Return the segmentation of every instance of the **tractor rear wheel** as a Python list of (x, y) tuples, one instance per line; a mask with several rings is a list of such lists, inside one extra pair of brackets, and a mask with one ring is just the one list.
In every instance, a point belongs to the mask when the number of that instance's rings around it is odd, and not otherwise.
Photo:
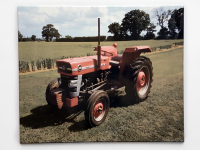
[(99, 90), (100, 91), (95, 91), (89, 98), (87, 102), (86, 110), (85, 111), (85, 119), (89, 124), (92, 127), (98, 126), (98, 125), (102, 124), (105, 120), (109, 110), (109, 107), (110, 103), (109, 98), (106, 92)]
[(149, 58), (143, 56), (139, 56), (141, 57), (136, 58), (133, 62), (128, 69), (127, 78), (125, 89), (127, 96), (135, 100), (136, 103), (138, 103), (145, 100), (150, 92), (151, 84), (153, 80), (152, 78), (153, 76), (153, 70), (152, 63)]
[(53, 107), (51, 108), (56, 108), (57, 106), (52, 105), (50, 102), (51, 94), (51, 90), (52, 90), (56, 88), (60, 88), (59, 87), (61, 83), (60, 84), (61, 79), (59, 78), (55, 78), (55, 79), (51, 81), (48, 85), (46, 89), (46, 100), (49, 106)]

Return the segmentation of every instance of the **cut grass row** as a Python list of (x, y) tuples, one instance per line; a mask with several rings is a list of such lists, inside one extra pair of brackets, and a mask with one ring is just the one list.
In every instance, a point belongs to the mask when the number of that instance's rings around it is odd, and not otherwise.
[[(19, 45), (19, 72), (21, 73), (28, 72), (45, 69), (51, 69), (55, 67), (56, 60), (62, 59), (65, 58), (69, 58), (94, 55), (97, 53), (95, 51), (91, 51), (92, 47), (96, 47), (96, 42), (64, 42), (60, 43), (52, 42), (48, 43), (44, 42), (45, 43), (29, 42), (20, 42)], [(179, 45), (183, 45), (183, 40), (149, 40), (147, 41), (121, 41), (117, 42), (118, 46), (117, 49), (119, 54), (123, 53), (126, 47), (141, 45), (148, 45), (151, 47), (152, 51), (154, 51), (162, 49), (169, 49), (175, 46)], [(101, 44), (102, 46), (107, 45), (111, 45), (115, 42), (102, 42)], [(71, 52), (66, 54), (66, 52), (64, 51)]]

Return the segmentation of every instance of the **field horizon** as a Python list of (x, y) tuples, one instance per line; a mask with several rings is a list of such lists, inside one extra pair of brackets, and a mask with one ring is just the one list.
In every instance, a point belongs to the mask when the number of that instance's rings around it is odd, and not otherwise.
[[(96, 55), (97, 51), (94, 51), (94, 47), (96, 47), (97, 42), (20, 42), (18, 43), (19, 51), (19, 73), (23, 73), (35, 71), (40, 70), (52, 69), (56, 67), (56, 61), (62, 59), (67, 58), (82, 57), (87, 56)], [(125, 48), (135, 46), (148, 46), (152, 49), (153, 53), (155, 51), (166, 49), (170, 49), (178, 46), (179, 45), (183, 45), (183, 40), (175, 39), (177, 40), (152, 40), (130, 41), (110, 41), (102, 42), (101, 45), (104, 46), (112, 46), (114, 42), (118, 44), (117, 48), (118, 52), (118, 54), (123, 54)]]
[[(34, 60), (53, 59), (59, 59), (63, 58), (72, 57), (86, 56), (87, 54), (92, 55), (96, 54), (96, 52), (92, 49), (97, 46), (98, 42), (18, 42), (19, 60), (20, 61), (28, 61), (30, 62)], [(124, 51), (126, 47), (137, 46), (144, 46), (144, 45), (148, 46), (152, 48), (169, 45), (173, 45), (175, 43), (185, 41), (182, 39), (178, 39), (174, 40), (149, 40), (129, 41), (107, 41), (101, 42), (101, 46), (111, 46), (114, 44), (112, 43), (117, 43), (117, 48), (118, 52)]]

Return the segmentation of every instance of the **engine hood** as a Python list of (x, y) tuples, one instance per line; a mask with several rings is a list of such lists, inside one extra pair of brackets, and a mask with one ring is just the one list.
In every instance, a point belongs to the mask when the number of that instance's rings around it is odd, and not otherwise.
[[(58, 73), (64, 74), (69, 73), (74, 75), (78, 75), (88, 73), (94, 71), (95, 71), (97, 64), (97, 55), (93, 56), (90, 56), (74, 58), (71, 58), (59, 60), (56, 61), (56, 64), (58, 68)], [(101, 69), (111, 68), (109, 66), (109, 62), (111, 58), (107, 56), (101, 56)]]

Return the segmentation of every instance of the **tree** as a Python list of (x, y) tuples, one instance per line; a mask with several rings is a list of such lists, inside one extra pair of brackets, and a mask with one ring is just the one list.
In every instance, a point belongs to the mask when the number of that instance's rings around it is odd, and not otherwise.
[(158, 21), (157, 26), (158, 24), (161, 28), (159, 32), (158, 33), (159, 37), (158, 35), (158, 39), (163, 39), (168, 38), (169, 32), (167, 27), (165, 27), (165, 24), (168, 23), (170, 15), (171, 15), (171, 10), (166, 11), (161, 7), (157, 9), (154, 9), (154, 13), (155, 17)]
[(23, 37), (23, 36), (20, 32), (19, 30), (18, 33), (18, 41), (22, 41)]
[(161, 7), (157, 9), (152, 10), (154, 11), (155, 18), (158, 20), (157, 26), (158, 25), (162, 28), (160, 29), (164, 28), (164, 24), (167, 23), (171, 14), (171, 10), (166, 11)]
[(133, 10), (125, 14), (125, 17), (123, 18), (121, 26), (122, 26), (122, 35), (123, 33), (126, 37), (130, 35), (131, 37), (131, 39), (135, 40), (139, 39), (140, 35), (140, 34), (143, 30), (147, 29), (147, 28), (150, 23), (150, 21), (149, 14), (145, 13), (145, 12), (138, 9), (139, 10)]
[(158, 33), (158, 35), (157, 39), (167, 39), (169, 34), (168, 28), (164, 27), (163, 28), (162, 27)]
[(120, 40), (121, 34), (121, 27), (119, 23), (115, 22), (113, 23), (108, 26), (109, 30), (108, 32), (112, 33), (113, 35), (114, 33), (114, 40)]
[(150, 23), (150, 24), (147, 28), (147, 32), (145, 36), (144, 35), (144, 39), (148, 40), (149, 39), (154, 39), (155, 38), (155, 34), (153, 33), (157, 30), (155, 30), (156, 26), (152, 23)]
[(57, 29), (53, 28), (51, 30), (51, 41), (54, 36), (56, 39), (60, 38), (61, 35), (59, 33)]
[[(171, 16), (171, 17), (168, 22), (168, 27), (170, 32), (171, 38), (175, 38), (177, 37), (177, 33), (178, 34), (178, 38), (182, 38), (181, 39), (183, 38), (184, 26), (184, 8), (180, 8), (180, 9), (172, 11)], [(177, 32), (178, 30), (178, 33)]]
[(72, 37), (68, 35), (66, 36), (65, 37), (65, 38), (72, 39)]
[(179, 38), (183, 39), (184, 35), (184, 8), (182, 8), (178, 9), (176, 12), (175, 10), (175, 15), (176, 25), (178, 29), (179, 33), (178, 38)]
[(46, 37), (45, 38), (48, 43), (49, 39), (51, 42), (53, 37), (59, 38), (61, 36), (58, 31), (58, 30), (52, 27), (55, 27), (51, 24), (47, 24), (46, 26), (43, 26), (42, 37)]
[(175, 13), (172, 12), (171, 18), (169, 19), (168, 23), (169, 33), (170, 35), (170, 39), (175, 39), (177, 35), (176, 29), (177, 30), (175, 17)]
[(35, 35), (32, 35), (31, 39), (34, 41), (35, 41), (36, 37)]
[(32, 37), (27, 37), (29, 36), (25, 37), (21, 40), (23, 41), (26, 42), (28, 41), (32, 41), (31, 38)]

